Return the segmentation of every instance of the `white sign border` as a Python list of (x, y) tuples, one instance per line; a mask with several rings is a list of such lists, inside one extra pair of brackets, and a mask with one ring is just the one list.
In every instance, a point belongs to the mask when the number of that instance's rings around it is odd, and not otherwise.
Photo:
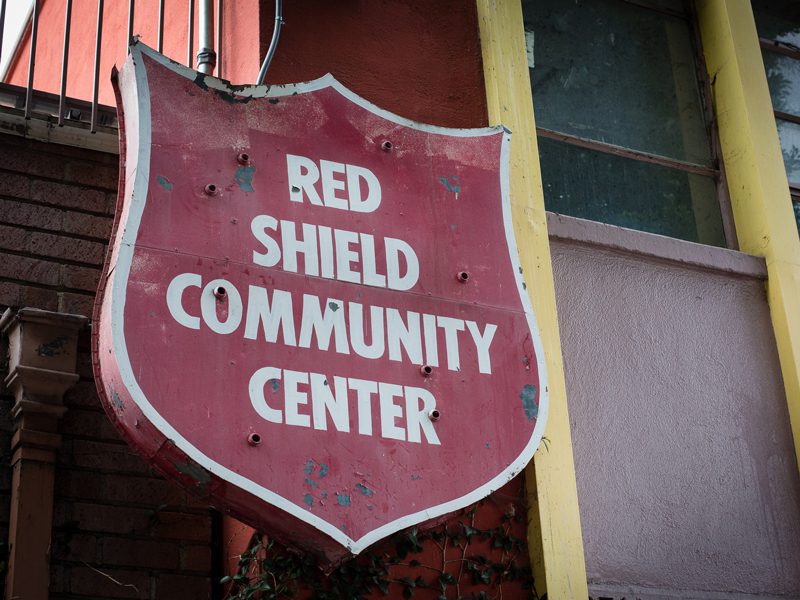
[[(139, 227), (146, 202), (150, 171), (151, 126), (150, 100), (147, 75), (142, 56), (147, 56), (182, 76), (194, 80), (198, 73), (167, 58), (141, 43), (132, 45), (128, 63), (132, 62), (135, 71), (138, 130), (137, 167), (132, 188), (124, 190), (130, 197), (126, 221), (118, 226), (124, 227), (111, 277), (111, 296), (110, 317), (113, 347), (122, 382), (146, 418), (183, 453), (211, 473), (325, 533), (356, 555), (372, 544), (402, 529), (427, 521), (470, 505), (487, 496), (518, 474), (532, 458), (541, 440), (547, 419), (549, 395), (542, 344), (529, 296), (525, 288), (511, 217), (509, 182), (510, 132), (501, 126), (471, 129), (446, 128), (417, 123), (381, 109), (346, 88), (330, 74), (310, 82), (276, 86), (253, 86), (232, 90), (224, 81), (205, 75), (205, 83), (209, 88), (251, 98), (287, 96), (306, 93), (330, 87), (355, 104), (389, 121), (422, 131), (457, 137), (472, 137), (502, 133), (500, 182), (504, 225), (512, 267), (536, 354), (539, 377), (539, 404), (536, 424), (530, 440), (518, 457), (499, 474), (472, 492), (455, 499), (399, 518), (373, 530), (358, 539), (354, 539), (315, 514), (214, 461), (194, 446), (163, 418), (149, 402), (133, 374), (124, 334), (125, 295)], [(123, 104), (131, 100), (123, 96)]]

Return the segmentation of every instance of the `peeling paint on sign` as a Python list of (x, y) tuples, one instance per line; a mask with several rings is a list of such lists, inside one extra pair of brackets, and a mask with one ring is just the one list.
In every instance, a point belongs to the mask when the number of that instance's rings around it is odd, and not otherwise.
[(244, 166), (244, 165), (237, 168), (235, 176), (235, 179), (242, 192), (250, 193), (255, 191), (252, 185), (252, 181), (255, 173), (255, 166)]
[(536, 387), (530, 384), (525, 385), (520, 395), (525, 415), (529, 421), (533, 421), (537, 418), (538, 412), (538, 407), (536, 403)]
[(167, 178), (162, 175), (158, 175), (157, 180), (158, 184), (165, 190), (170, 191), (173, 189), (173, 185)]
[(365, 486), (364, 484), (359, 483), (355, 485), (355, 489), (360, 492), (363, 496), (369, 497), (374, 495), (375, 491)]
[(458, 176), (454, 176), (450, 178), (446, 177), (439, 177), (439, 180), (449, 192), (456, 194), (456, 196), (460, 193), (460, 186), (458, 183)]

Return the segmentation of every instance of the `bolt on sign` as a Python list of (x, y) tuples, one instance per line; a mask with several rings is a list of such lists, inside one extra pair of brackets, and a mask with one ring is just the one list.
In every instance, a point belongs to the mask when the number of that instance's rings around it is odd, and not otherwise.
[(288, 543), (338, 561), (403, 528), (436, 520), (489, 494), (522, 470), (539, 445), (546, 417), (546, 385), (541, 345), (518, 257), (510, 216), (508, 180), (510, 133), (502, 127), (461, 130), (421, 125), (377, 108), (329, 76), (299, 85), (236, 87), (178, 65), (140, 43), (134, 46), (116, 81), (122, 126), (121, 164), (124, 171), (112, 244), (95, 313), (95, 371), (105, 408), (125, 439), (161, 471), (204, 494), (216, 506)]

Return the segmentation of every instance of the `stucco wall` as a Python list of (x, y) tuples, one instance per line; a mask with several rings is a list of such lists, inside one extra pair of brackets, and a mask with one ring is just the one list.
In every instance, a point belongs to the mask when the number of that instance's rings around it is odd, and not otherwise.
[[(649, 587), (654, 597), (718, 597), (710, 591), (800, 597), (800, 489), (778, 359), (761, 278), (627, 252), (557, 237), (551, 242), (589, 582), (605, 592), (638, 588), (630, 597), (646, 598)], [(690, 256), (696, 245), (669, 240), (672, 256)], [(627, 233), (609, 227), (598, 238), (622, 240)], [(742, 257), (729, 251), (715, 250), (728, 267)], [(635, 233), (635, 240), (662, 243), (664, 238)]]

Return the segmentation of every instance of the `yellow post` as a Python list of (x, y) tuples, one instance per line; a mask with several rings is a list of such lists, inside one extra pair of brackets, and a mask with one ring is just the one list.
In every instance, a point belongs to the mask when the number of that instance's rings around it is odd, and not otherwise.
[(742, 251), (765, 258), (768, 271), (767, 293), (785, 387), (796, 452), (800, 465), (800, 243), (791, 205), (791, 201), (760, 48), (750, 3), (744, 0), (698, 0), (697, 8), (703, 46), (712, 86), (712, 91), (738, 240)]
[(524, 39), (524, 28), (520, 0), (477, 0), (480, 35), (490, 123), (501, 123), (512, 131), (510, 177), (512, 216), (523, 269), (542, 337), (549, 382), (549, 415), (546, 431), (547, 447), (540, 448), (526, 474), (529, 503), (529, 541), (537, 592), (540, 596), (547, 592), (549, 600), (572, 600), (588, 598), (584, 555), (555, 298), (555, 294), (536, 139), (535, 125)]

